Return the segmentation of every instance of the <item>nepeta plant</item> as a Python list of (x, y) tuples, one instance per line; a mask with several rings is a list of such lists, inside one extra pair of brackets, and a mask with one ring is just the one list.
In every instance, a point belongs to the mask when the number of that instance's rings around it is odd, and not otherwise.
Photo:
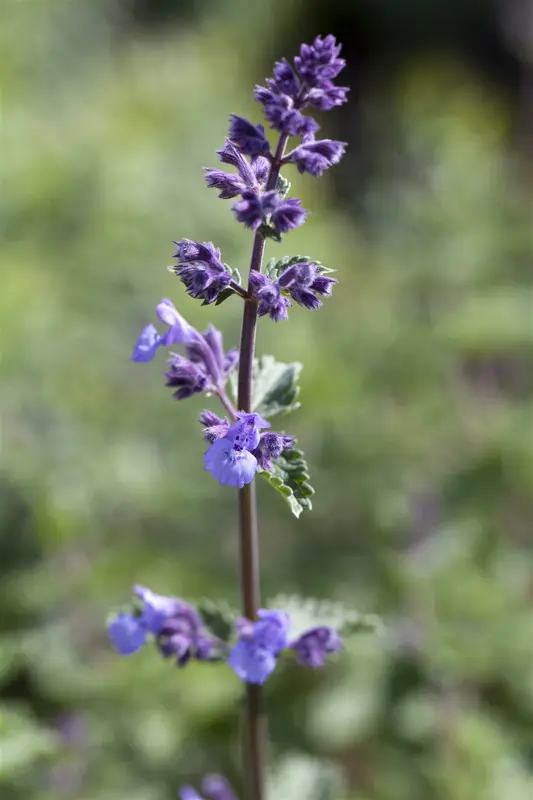
[[(303, 606), (288, 599), (259, 606), (259, 555), (254, 482), (257, 473), (282, 494), (295, 516), (311, 508), (311, 489), (306, 462), (292, 435), (272, 430), (269, 418), (297, 408), (299, 365), (279, 362), (269, 355), (254, 359), (257, 318), (265, 316), (276, 322), (287, 320), (293, 302), (310, 310), (317, 310), (336, 284), (329, 268), (306, 256), (285, 256), (262, 265), (266, 239), (281, 242), (283, 235), (304, 223), (308, 213), (297, 198), (288, 197), (290, 183), (280, 175), (280, 169), (294, 165), (301, 172), (316, 177), (341, 160), (346, 143), (316, 138), (319, 125), (304, 110), (329, 110), (346, 101), (348, 89), (333, 82), (345, 64), (333, 35), (302, 46), (292, 65), (285, 58), (275, 64), (272, 78), (255, 88), (255, 98), (263, 107), (265, 119), (279, 136), (273, 150), (263, 127), (232, 113), (227, 137), (218, 155), (223, 165), (237, 170), (206, 168), (206, 185), (217, 190), (221, 199), (235, 199), (232, 208), (235, 218), (254, 233), (248, 281), (244, 286), (238, 270), (227, 265), (212, 242), (177, 241), (172, 270), (192, 297), (217, 305), (235, 295), (244, 305), (240, 348), (225, 351), (221, 333), (212, 325), (202, 334), (189, 324), (167, 298), (158, 303), (155, 313), (164, 327), (161, 331), (151, 324), (143, 329), (133, 349), (133, 362), (152, 361), (160, 348), (183, 348), (181, 353), (170, 351), (165, 378), (177, 401), (198, 393), (219, 399), (225, 416), (206, 410), (199, 416), (207, 446), (203, 466), (222, 485), (238, 488), (240, 543), (240, 580), (244, 615), (240, 618), (211, 602), (194, 606), (178, 598), (162, 596), (136, 585), (134, 605), (111, 618), (108, 629), (112, 643), (121, 655), (131, 655), (150, 642), (163, 655), (182, 667), (192, 661), (226, 663), (246, 685), (246, 728), (243, 763), (245, 800), (265, 800), (264, 768), (266, 736), (261, 687), (281, 659), (293, 657), (301, 667), (318, 668), (343, 648), (341, 633), (366, 626), (364, 619), (330, 606), (306, 605), (308, 624), (298, 624)], [(231, 800), (236, 797), (221, 777), (211, 776), (205, 780), (202, 792), (212, 800)], [(182, 788), (181, 800), (202, 800), (193, 788)], [(286, 152), (290, 138), (299, 140)]]

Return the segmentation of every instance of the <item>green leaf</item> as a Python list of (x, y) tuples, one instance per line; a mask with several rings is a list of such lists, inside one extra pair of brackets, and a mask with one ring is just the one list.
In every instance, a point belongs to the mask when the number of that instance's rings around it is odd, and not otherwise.
[(269, 238), (279, 243), (282, 239), (281, 235), (274, 226), (270, 223), (262, 223), (258, 230), (261, 236), (266, 239)]
[(268, 777), (267, 792), (268, 800), (341, 800), (345, 795), (345, 783), (337, 766), (332, 764), (319, 761), (309, 756), (297, 755), (291, 755), (284, 758), (274, 769)]
[(252, 409), (265, 417), (270, 417), (280, 413), (288, 413), (300, 407), (300, 403), (296, 402), (300, 389), (298, 385), (298, 381), (302, 368), (302, 364), (298, 362), (285, 363), (279, 362), (271, 355), (265, 355), (254, 360), (253, 377)]
[(291, 636), (296, 637), (308, 628), (322, 625), (326, 625), (334, 628), (344, 637), (357, 633), (365, 633), (372, 632), (382, 634), (385, 627), (378, 616), (370, 614), (363, 614), (338, 602), (313, 598), (306, 598), (296, 595), (278, 595), (267, 602), (269, 608), (283, 608), (291, 617)]
[(280, 174), (278, 177), (276, 187), (276, 191), (284, 198), (287, 196), (291, 188), (291, 183), (285, 178)]
[(233, 633), (237, 614), (227, 603), (214, 601), (204, 598), (196, 604), (197, 609), (205, 624), (209, 631), (227, 644)]
[[(221, 292), (220, 293), (214, 302), (215, 306), (218, 306), (230, 297), (235, 294), (234, 290), (228, 287)], [(208, 304), (204, 299), (203, 306)]]
[(261, 476), (265, 478), (269, 484), (283, 496), (295, 516), (299, 517), (303, 511), (313, 509), (310, 497), (314, 494), (314, 490), (308, 481), (309, 477), (307, 464), (302, 451), (293, 447), (284, 451), (282, 455), (273, 465), (272, 470), (258, 470)]

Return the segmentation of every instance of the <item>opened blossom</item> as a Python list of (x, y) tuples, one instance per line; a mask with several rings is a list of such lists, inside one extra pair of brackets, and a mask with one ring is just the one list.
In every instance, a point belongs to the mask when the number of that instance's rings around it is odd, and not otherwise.
[(323, 667), (328, 655), (339, 652), (343, 646), (342, 639), (336, 630), (328, 626), (318, 626), (304, 631), (294, 641), (289, 640), (290, 626), (290, 617), (284, 610), (259, 609), (256, 623), (245, 619), (238, 620), (236, 628), (239, 637), (228, 658), (228, 664), (243, 681), (254, 684), (263, 684), (274, 670), (279, 657), (284, 650), (293, 650), (300, 665), (312, 668)]
[(220, 775), (215, 774), (205, 776), (201, 786), (202, 795), (198, 794), (194, 788), (190, 786), (184, 786), (179, 789), (179, 796), (180, 800), (238, 800), (237, 796), (226, 779)]
[(228, 427), (226, 435), (215, 440), (207, 451), (204, 457), (204, 467), (223, 485), (241, 488), (252, 481), (257, 470), (258, 463), (253, 451), (259, 445), (261, 428), (270, 428), (270, 424), (258, 414), (254, 413), (247, 414), (240, 411), (237, 421)]
[(133, 349), (132, 360), (140, 363), (152, 360), (159, 348), (176, 344), (184, 345), (186, 357), (172, 353), (166, 373), (167, 385), (175, 389), (174, 396), (177, 400), (184, 399), (195, 393), (207, 391), (216, 391), (224, 386), (230, 373), (237, 365), (238, 355), (236, 348), (224, 353), (221, 333), (211, 324), (205, 333), (200, 333), (188, 323), (176, 309), (170, 300), (164, 298), (156, 308), (157, 317), (169, 327), (165, 334), (159, 334), (152, 324), (144, 328)]
[(166, 657), (172, 657), (179, 666), (183, 666), (192, 658), (201, 661), (217, 660), (223, 651), (223, 644), (207, 630), (198, 612), (189, 604), (179, 598), (159, 595), (142, 586), (134, 586), (134, 593), (142, 604), (140, 611), (122, 612), (114, 616), (108, 623), (108, 635), (116, 650), (123, 656), (132, 655), (143, 647), (150, 638), (154, 639), (161, 654)]

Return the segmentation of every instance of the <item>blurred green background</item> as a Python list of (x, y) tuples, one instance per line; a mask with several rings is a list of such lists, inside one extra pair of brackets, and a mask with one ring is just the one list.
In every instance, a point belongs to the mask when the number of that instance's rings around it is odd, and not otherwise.
[[(202, 471), (198, 398), (176, 404), (162, 384), (163, 359), (143, 367), (129, 362), (132, 343), (161, 297), (169, 296), (188, 319), (202, 329), (213, 319), (231, 346), (238, 336), (240, 307), (236, 299), (214, 310), (194, 304), (166, 269), (177, 238), (212, 240), (233, 266), (246, 267), (251, 241), (225, 203), (203, 185), (201, 167), (216, 165), (230, 110), (261, 121), (250, 90), (269, 73), (274, 59), (295, 54), (300, 42), (333, 31), (344, 43), (351, 102), (321, 119), (324, 134), (350, 142), (347, 158), (321, 181), (293, 175), (293, 192), (313, 211), (307, 225), (268, 250), (268, 256), (304, 252), (337, 269), (340, 286), (318, 315), (294, 307), (289, 324), (261, 324), (259, 351), (304, 363), (300, 409), (286, 424), (307, 452), (317, 493), (313, 512), (295, 521), (269, 486), (259, 486), (264, 597), (282, 592), (333, 598), (385, 617), (386, 636), (355, 638), (346, 655), (321, 675), (282, 667), (268, 685), (272, 762), (291, 756), (322, 758), (345, 771), (349, 800), (529, 800), (533, 795), (533, 243), (532, 231), (533, 51), (529, 2), (384, 0), (4, 0), (1, 11), (0, 62), (3, 103), (0, 215), (1, 412), (0, 527), (0, 797), (4, 800), (167, 800), (179, 785), (216, 769), (239, 785), (238, 723), (241, 685), (227, 668), (196, 665), (179, 673), (148, 650), (126, 660), (115, 655), (105, 637), (107, 611), (128, 599), (134, 582), (191, 598), (210, 594), (237, 604), (235, 498)], [(310, 800), (302, 789), (279, 794), (275, 800)]]

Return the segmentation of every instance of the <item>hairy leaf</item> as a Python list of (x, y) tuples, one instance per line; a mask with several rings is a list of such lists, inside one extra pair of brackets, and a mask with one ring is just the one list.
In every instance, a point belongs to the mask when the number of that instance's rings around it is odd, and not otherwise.
[(322, 625), (326, 625), (335, 628), (341, 635), (346, 636), (356, 633), (376, 632), (374, 633), (383, 633), (383, 624), (378, 616), (370, 614), (364, 614), (346, 606), (342, 603), (314, 598), (306, 598), (296, 595), (279, 595), (268, 601), (268, 608), (283, 608), (291, 617), (291, 636), (296, 637), (309, 628)]
[(307, 464), (304, 457), (303, 451), (293, 447), (284, 451), (282, 455), (274, 464), (272, 470), (266, 470), (259, 472), (284, 498), (295, 516), (299, 517), (303, 511), (313, 509), (310, 497), (314, 494), (314, 490), (310, 484)]
[(206, 598), (199, 601), (196, 606), (206, 626), (210, 632), (226, 643), (228, 642), (231, 637), (234, 630), (235, 620), (237, 616), (236, 612), (232, 610), (228, 604), (218, 601), (214, 601)]
[(276, 186), (276, 190), (284, 199), (290, 191), (291, 187), (291, 183), (285, 178), (280, 174), (278, 177)]
[(300, 407), (300, 403), (296, 402), (300, 389), (298, 385), (298, 381), (302, 368), (302, 364), (298, 362), (287, 363), (279, 362), (271, 355), (266, 355), (254, 360), (252, 408), (264, 417), (270, 417), (280, 413), (286, 414)]
[(332, 764), (319, 761), (311, 757), (300, 755), (292, 755), (284, 758), (273, 770), (269, 776), (267, 793), (269, 800), (341, 800), (345, 795), (345, 785), (338, 768)]

